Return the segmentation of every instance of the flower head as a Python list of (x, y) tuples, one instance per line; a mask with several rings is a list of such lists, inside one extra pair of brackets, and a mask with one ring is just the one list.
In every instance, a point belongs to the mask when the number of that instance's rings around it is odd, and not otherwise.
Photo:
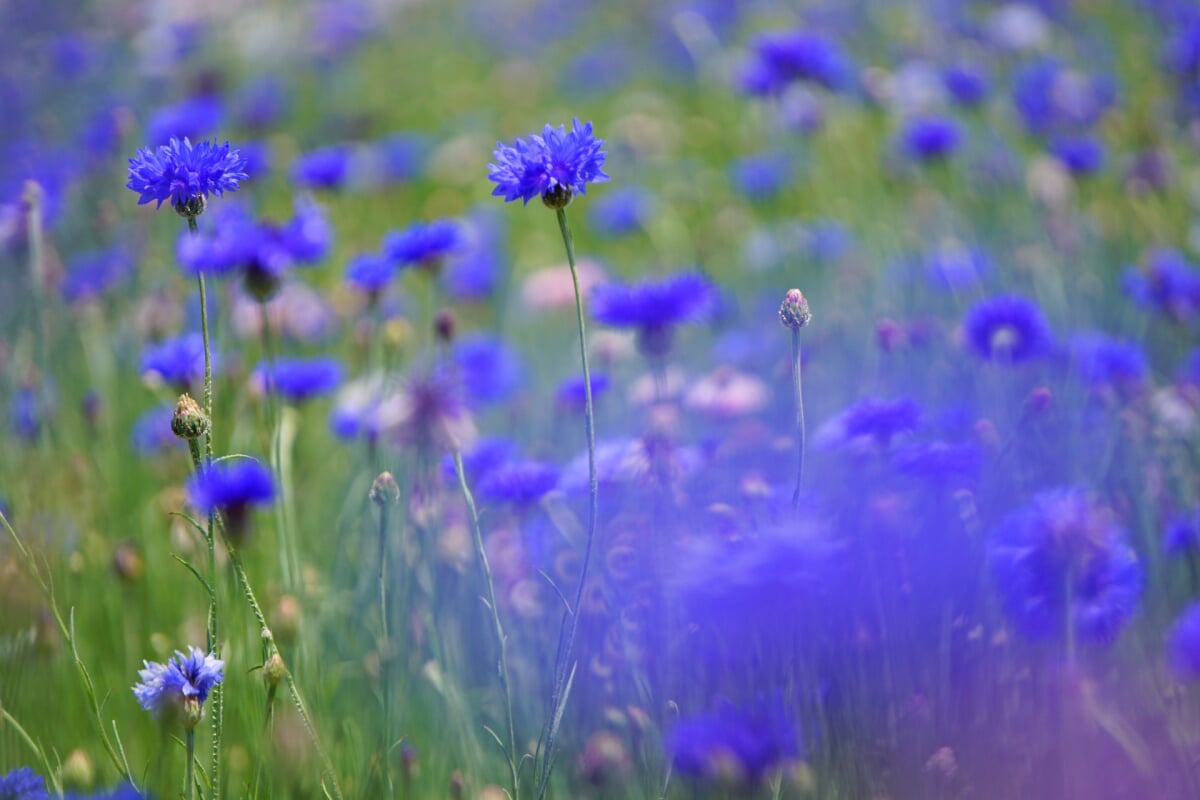
[(397, 271), (392, 260), (382, 255), (374, 253), (362, 253), (352, 258), (346, 268), (344, 275), (346, 282), (355, 288), (370, 295), (376, 295), (385, 289)]
[(388, 257), (401, 266), (434, 264), (461, 249), (463, 242), (463, 238), (460, 223), (449, 219), (441, 219), (426, 223), (417, 221), (404, 230), (388, 233), (383, 240), (382, 250)]
[(639, 334), (639, 347), (649, 356), (660, 356), (669, 349), (671, 328), (678, 324), (703, 320), (715, 310), (718, 296), (716, 287), (703, 275), (689, 272), (660, 279), (650, 279), (632, 284), (607, 283), (597, 287), (592, 294), (592, 315), (597, 320), (616, 327), (636, 328)]
[(748, 95), (776, 95), (794, 81), (810, 82), (834, 91), (846, 88), (852, 79), (854, 64), (837, 42), (822, 35), (800, 30), (776, 30), (758, 35), (752, 44), (752, 56), (744, 63), (738, 78), (739, 88)]
[(1006, 295), (983, 300), (970, 309), (963, 323), (970, 347), (984, 360), (1018, 362), (1044, 354), (1050, 347), (1052, 336), (1049, 325), (1036, 304), (1020, 295)]
[(236, 539), (244, 534), (249, 506), (269, 504), (275, 497), (275, 486), (271, 472), (255, 460), (240, 458), (235, 460), (214, 463), (199, 470), (188, 481), (186, 487), (189, 500), (198, 511), (205, 514), (220, 512), (226, 519), (228, 532)]
[(560, 125), (557, 129), (547, 123), (541, 135), (533, 134), (527, 140), (518, 138), (511, 147), (498, 142), (494, 155), (497, 163), (489, 165), (489, 179), (497, 184), (492, 193), (510, 202), (520, 198), (525, 204), (537, 196), (555, 198), (565, 205), (575, 191), (585, 196), (587, 183), (609, 181), (609, 176), (602, 170), (607, 154), (601, 149), (605, 141), (594, 137), (591, 121), (582, 125), (576, 117), (570, 132)]
[(499, 502), (507, 502), (522, 508), (527, 507), (535, 503), (544, 495), (556, 487), (559, 479), (559, 469), (553, 465), (536, 461), (518, 460), (503, 464), (491, 470), (478, 483), (480, 497)]
[(1114, 521), (1112, 513), (1081, 488), (1071, 487), (1042, 491), (1029, 504), (1006, 517), (993, 533), (990, 555), (992, 571), (1004, 597), (1008, 614), (1023, 631), (1032, 636), (1063, 635), (1063, 621), (1067, 614), (1076, 633), (1085, 638), (1110, 642), (1135, 609), (1142, 589), (1142, 570), (1136, 555), (1128, 543), (1128, 533)]
[(681, 719), (668, 736), (666, 746), (675, 767), (681, 774), (696, 778), (740, 785), (754, 785), (772, 768), (800, 754), (799, 740), (793, 725), (778, 702), (770, 703), (761, 701), (749, 707), (740, 708), (723, 701), (715, 711)]
[(13, 770), (5, 775), (0, 776), (0, 800), (48, 800), (49, 796), (45, 788), (44, 779), (27, 766)]
[(900, 142), (904, 153), (914, 160), (930, 162), (945, 159), (954, 153), (960, 146), (964, 138), (963, 127), (951, 117), (931, 116), (913, 118), (906, 123), (900, 135)]
[(302, 402), (311, 398), (334, 391), (342, 381), (343, 373), (342, 364), (335, 358), (327, 357), (305, 358), (288, 358), (278, 359), (272, 363), (260, 363), (254, 372), (253, 380), (266, 391), (271, 391), (294, 403)]
[(213, 687), (224, 679), (224, 661), (193, 646), (186, 655), (177, 650), (174, 657), (165, 664), (144, 661), (144, 669), (139, 671), (140, 682), (133, 687), (133, 691), (142, 707), (158, 716), (181, 714), (185, 725), (192, 728), (201, 718), (203, 705)]
[(1178, 678), (1193, 680), (1200, 679), (1200, 602), (1193, 602), (1180, 616), (1169, 633), (1167, 649), (1171, 666)]
[[(200, 333), (186, 333), (153, 345), (148, 345), (142, 353), (141, 370), (144, 376), (153, 376), (181, 390), (187, 389), (191, 384), (200, 380), (204, 374), (204, 347), (203, 338)], [(216, 354), (211, 357), (215, 368)]]
[(475, 439), (476, 429), (464, 401), (461, 388), (445, 370), (432, 369), (415, 373), (401, 390), (381, 401), (376, 415), (379, 432), (396, 443), (449, 452), (466, 450)]
[(204, 141), (194, 146), (186, 136), (182, 141), (176, 138), (156, 150), (142, 149), (129, 162), (128, 188), (139, 193), (139, 205), (157, 201), (157, 208), (167, 199), (180, 214), (194, 217), (202, 211), (208, 194), (220, 196), (227, 191), (237, 191), (240, 181), (249, 178), (244, 171), (245, 162), (238, 150), (231, 150), (228, 142), (221, 145)]

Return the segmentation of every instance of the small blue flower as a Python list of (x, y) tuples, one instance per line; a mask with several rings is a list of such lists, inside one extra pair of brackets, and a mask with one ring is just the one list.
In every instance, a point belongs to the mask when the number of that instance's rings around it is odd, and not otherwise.
[(598, 232), (610, 236), (621, 236), (635, 231), (644, 225), (653, 212), (655, 204), (652, 195), (644, 189), (636, 186), (627, 186), (612, 191), (596, 201), (590, 208), (590, 220)]
[(127, 249), (119, 245), (107, 249), (80, 253), (71, 259), (66, 277), (61, 288), (62, 297), (68, 302), (76, 303), (99, 298), (111, 288), (130, 276), (132, 269), (133, 258)]
[(985, 100), (990, 89), (989, 82), (987, 75), (983, 70), (975, 66), (964, 63), (948, 67), (942, 73), (943, 84), (956, 104), (965, 107), (974, 107), (980, 104)]
[(148, 137), (150, 141), (166, 141), (170, 139), (197, 138), (208, 135), (219, 129), (223, 123), (224, 113), (223, 105), (218, 98), (210, 96), (200, 96), (187, 99), (176, 104), (160, 108), (152, 114), (147, 125)]
[(172, 432), (171, 423), (174, 413), (174, 405), (163, 405), (151, 409), (141, 414), (133, 424), (130, 434), (131, 445), (135, 451), (141, 454), (150, 454), (158, 451), (167, 450), (177, 445), (179, 441)]
[(911, 119), (906, 122), (900, 136), (900, 142), (904, 153), (914, 160), (928, 162), (943, 160), (949, 157), (961, 146), (964, 136), (962, 126), (951, 117), (925, 116)]
[(300, 156), (292, 165), (291, 174), (293, 183), (300, 187), (310, 189), (336, 189), (341, 187), (345, 182), (349, 173), (352, 151), (348, 146), (338, 144), (315, 149)]
[(187, 482), (186, 487), (189, 502), (200, 512), (204, 514), (219, 512), (225, 516), (231, 532), (243, 528), (250, 505), (265, 505), (271, 503), (275, 496), (275, 485), (271, 472), (256, 460), (239, 458), (214, 463), (194, 473)]
[(817, 440), (836, 444), (846, 444), (859, 440), (869, 440), (887, 448), (894, 438), (914, 430), (919, 426), (923, 413), (921, 406), (910, 398), (903, 397), (891, 400), (877, 398), (863, 398), (837, 414), (834, 418), (823, 425), (817, 436)]
[(281, 358), (270, 364), (260, 363), (254, 373), (254, 380), (268, 391), (273, 391), (293, 403), (299, 403), (320, 395), (327, 394), (335, 390), (343, 379), (343, 367), (337, 359), (327, 356), (307, 359), (293, 358)]
[(909, 445), (897, 451), (894, 456), (894, 464), (898, 472), (938, 483), (973, 483), (979, 476), (983, 462), (982, 453), (975, 443), (953, 444), (938, 442)]
[(924, 259), (924, 266), (927, 277), (937, 287), (952, 290), (960, 290), (980, 285), (984, 279), (993, 272), (991, 262), (987, 254), (979, 248), (968, 246), (956, 240), (949, 240), (927, 252)]
[(792, 82), (805, 81), (836, 91), (847, 87), (852, 78), (854, 65), (838, 43), (822, 35), (800, 30), (784, 30), (764, 33), (757, 36), (752, 43), (752, 55), (744, 65), (738, 79), (738, 88), (750, 95), (778, 94)]
[(1163, 535), (1163, 551), (1169, 556), (1177, 556), (1200, 552), (1200, 506), (1187, 513), (1180, 513), (1173, 516), (1168, 523)]
[[(583, 409), (585, 401), (584, 380), (582, 374), (565, 380), (560, 384), (556, 393), (557, 404), (566, 408)], [(590, 387), (594, 401), (607, 392), (611, 382), (608, 375), (604, 373), (590, 372)]]
[(224, 679), (224, 662), (194, 646), (189, 648), (189, 654), (176, 651), (174, 658), (164, 664), (144, 661), (144, 669), (139, 671), (140, 682), (133, 687), (133, 691), (142, 707), (160, 717), (186, 712), (185, 706), (194, 702), (196, 709), (193, 724), (199, 720), (199, 712), (214, 686)]
[(64, 800), (151, 800), (151, 796), (140, 792), (127, 782), (109, 790), (103, 790), (87, 794), (68, 792), (64, 795)]
[(560, 474), (559, 469), (552, 464), (536, 461), (517, 460), (505, 463), (491, 469), (478, 483), (478, 490), (481, 497), (492, 501), (510, 503), (520, 508), (526, 508), (534, 504), (543, 496), (556, 487)]
[(228, 142), (221, 145), (204, 141), (193, 147), (189, 139), (172, 138), (168, 145), (160, 146), (155, 152), (148, 149), (139, 150), (137, 156), (129, 160), (129, 180), (126, 187), (140, 194), (138, 205), (156, 201), (159, 208), (168, 199), (176, 209), (184, 209), (197, 200), (212, 195), (222, 196), (226, 192), (237, 191), (240, 181), (248, 178), (244, 170), (244, 161), (237, 150), (231, 150)]
[(715, 310), (718, 297), (716, 287), (709, 279), (698, 273), (689, 272), (658, 279), (648, 279), (632, 284), (607, 283), (595, 288), (591, 296), (592, 316), (599, 321), (616, 327), (657, 328), (704, 320)]
[(395, 263), (389, 258), (380, 254), (372, 253), (363, 253), (352, 258), (348, 264), (344, 274), (345, 280), (355, 288), (369, 294), (377, 294), (387, 287), (396, 272)]
[(426, 223), (418, 222), (401, 231), (393, 231), (385, 235), (382, 245), (383, 253), (401, 266), (416, 265), (432, 265), (460, 250), (463, 244), (463, 238), (460, 224), (456, 220), (442, 219)]
[(746, 708), (738, 708), (724, 701), (714, 712), (682, 718), (669, 733), (665, 746), (676, 770), (683, 775), (702, 780), (751, 786), (760, 782), (768, 771), (800, 755), (799, 739), (794, 726), (779, 703), (761, 701)]
[(766, 199), (778, 194), (794, 182), (795, 170), (791, 157), (787, 153), (780, 151), (773, 151), (737, 158), (730, 165), (730, 174), (738, 189), (750, 199)]
[[(201, 380), (204, 375), (204, 351), (203, 338), (200, 333), (186, 333), (145, 348), (142, 354), (141, 371), (144, 376), (152, 374), (176, 388), (183, 390)], [(213, 353), (214, 370), (216, 358)]]
[(1174, 672), (1181, 680), (1200, 680), (1200, 602), (1194, 602), (1182, 612), (1169, 633), (1167, 647), (1169, 661)]
[(285, 251), (295, 264), (310, 264), (318, 262), (326, 255), (333, 243), (333, 229), (328, 220), (324, 207), (306, 195), (300, 195), (294, 202), (295, 211), (291, 219), (276, 229), (275, 239), (279, 247)]
[(452, 356), (468, 402), (472, 407), (476, 407), (503, 402), (519, 389), (525, 377), (525, 366), (518, 351), (500, 338), (484, 333), (471, 333), (458, 338), (453, 345)]
[(1088, 75), (1069, 68), (1057, 60), (1042, 58), (1030, 62), (1017, 71), (1014, 77), (1012, 93), (1014, 103), (1028, 132), (1040, 136), (1057, 133), (1086, 131), (1098, 121), (1114, 102), (1116, 93), (1112, 80)]
[(969, 310), (963, 323), (969, 346), (979, 357), (989, 361), (1018, 362), (1046, 354), (1050, 349), (1053, 337), (1048, 323), (1035, 303), (1018, 295), (1005, 295), (982, 300)]
[(546, 195), (555, 190), (586, 195), (587, 184), (608, 181), (610, 177), (602, 170), (607, 154), (601, 149), (605, 142), (594, 137), (592, 123), (581, 124), (576, 117), (570, 132), (560, 125), (557, 129), (547, 123), (541, 135), (533, 134), (526, 140), (518, 138), (511, 147), (499, 142), (493, 156), (497, 163), (488, 165), (489, 179), (497, 184), (491, 194), (504, 197), (507, 203), (521, 198), (526, 205), (533, 198)]
[(1118, 340), (1098, 331), (1085, 331), (1074, 335), (1069, 339), (1068, 348), (1073, 366), (1080, 378), (1094, 387), (1110, 386), (1118, 388), (1137, 388), (1146, 382), (1149, 372), (1146, 356), (1142, 348), (1132, 341)]
[(1076, 136), (1072, 137), (1057, 137), (1049, 144), (1049, 152), (1074, 175), (1079, 176), (1093, 175), (1103, 169), (1105, 162), (1105, 151), (1103, 143), (1095, 136)]
[(45, 783), (43, 778), (28, 767), (21, 767), (14, 770), (0, 777), (0, 800), (49, 800), (49, 795), (45, 788)]
[(1006, 612), (1025, 633), (1033, 637), (1064, 636), (1064, 621), (1069, 607), (1071, 624), (1079, 636), (1109, 643), (1136, 609), (1142, 590), (1142, 568), (1130, 544), (1126, 530), (1117, 524), (1111, 511), (1098, 503), (1089, 493), (1077, 486), (1044, 491), (1036, 495), (1028, 505), (1006, 516), (992, 534), (989, 556), (995, 580), (1004, 596)]
[(1133, 301), (1141, 307), (1163, 313), (1178, 321), (1191, 320), (1200, 310), (1200, 274), (1192, 263), (1179, 251), (1171, 248), (1154, 248), (1145, 256), (1145, 270), (1130, 266), (1123, 273), (1122, 286)]
[(449, 258), (442, 273), (443, 284), (448, 294), (454, 299), (468, 301), (483, 300), (490, 296), (497, 288), (506, 268), (504, 231), (499, 221), (499, 213), (493, 209), (478, 209), (467, 218), (462, 229), (463, 239), (461, 248)]

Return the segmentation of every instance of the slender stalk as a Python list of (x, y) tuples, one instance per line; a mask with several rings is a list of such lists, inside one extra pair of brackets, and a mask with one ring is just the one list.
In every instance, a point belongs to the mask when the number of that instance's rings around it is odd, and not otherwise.
[(498, 675), (504, 699), (507, 734), (507, 757), (509, 769), (512, 800), (519, 800), (519, 776), (517, 766), (517, 750), (507, 658), (507, 639), (498, 610), (492, 573), (484, 544), (475, 503), (467, 482), (461, 453), (456, 451), (454, 457), (456, 473), (471, 524), (476, 554), (484, 579), (487, 592), (487, 605), (490, 611), (494, 630), (499, 645)]
[(384, 720), (383, 770), (388, 798), (394, 797), (394, 787), (391, 769), (390, 751), (392, 740), (391, 689), (391, 673), (392, 655), (389, 630), (389, 614), (387, 596), (387, 568), (388, 554), (387, 539), (390, 503), (379, 504), (378, 547), (378, 577), (381, 626), (380, 663)]
[[(37, 345), (38, 368), (43, 372), (43, 386), (49, 367), (48, 344), (48, 334), (46, 324), (44, 295), (46, 278), (45, 269), (42, 203), (44, 192), (37, 182), (30, 180), (25, 183), (22, 199), (25, 206), (30, 278)], [(44, 393), (39, 386), (39, 402)]]
[(281, 569), (285, 588), (289, 593), (295, 593), (299, 571), (299, 564), (288, 516), (289, 488), (286, 484), (282, 462), (283, 414), (282, 404), (276, 391), (273, 373), (276, 361), (275, 343), (270, 324), (266, 300), (259, 300), (262, 345), (267, 377), (265, 388), (271, 424), (271, 465), (281, 488), (281, 498), (275, 508), (281, 545), (280, 552)]
[(195, 796), (194, 764), (195, 742), (195, 732), (193, 728), (187, 728), (185, 735), (187, 759), (186, 768), (186, 776), (187, 796), (190, 800), (194, 800)]
[(801, 352), (799, 338), (799, 328), (791, 329), (792, 363), (792, 373), (796, 420), (797, 450), (797, 472), (796, 483), (792, 498), (793, 510), (798, 512), (800, 500), (800, 489), (804, 470), (806, 434), (802, 387)]

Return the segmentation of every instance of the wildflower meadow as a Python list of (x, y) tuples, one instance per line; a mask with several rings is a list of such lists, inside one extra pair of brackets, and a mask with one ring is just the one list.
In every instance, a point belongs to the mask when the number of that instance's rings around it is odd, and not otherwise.
[(292, 798), (415, 800), (1193, 800), (1200, 797), (1200, 5), (1190, 0), (217, 0), (7, 0), (0, 8), (0, 800), (198, 800)]

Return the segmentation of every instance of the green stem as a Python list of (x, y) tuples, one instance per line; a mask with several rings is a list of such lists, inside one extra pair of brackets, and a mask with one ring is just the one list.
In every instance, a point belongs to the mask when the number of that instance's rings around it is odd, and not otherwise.
[(792, 498), (793, 511), (798, 512), (800, 500), (800, 488), (803, 477), (805, 454), (805, 442), (806, 436), (802, 386), (801, 354), (798, 329), (791, 329), (792, 357), (792, 369), (793, 387), (796, 415), (797, 455), (798, 461), (796, 483)]
[(280, 486), (281, 496), (275, 508), (281, 546), (280, 551), (281, 568), (285, 590), (290, 593), (296, 593), (299, 571), (299, 562), (294, 539), (292, 535), (288, 511), (290, 500), (290, 488), (287, 484), (282, 455), (283, 423), (283, 407), (276, 389), (273, 373), (276, 361), (276, 348), (270, 325), (266, 300), (259, 303), (262, 324), (261, 328), (262, 344), (267, 377), (265, 388), (272, 428), (271, 449), (271, 465)]
[(187, 759), (186, 766), (186, 778), (187, 796), (190, 800), (194, 800), (195, 796), (194, 763), (195, 741), (195, 733), (194, 728), (187, 728), (185, 735)]
[(389, 615), (387, 597), (387, 567), (388, 555), (387, 538), (390, 503), (385, 502), (379, 505), (378, 548), (378, 577), (381, 626), (380, 662), (384, 724), (383, 763), (384, 780), (389, 798), (394, 797), (394, 787), (391, 769), (392, 719), (391, 708), (391, 669), (392, 655), (389, 630)]
[(556, 216), (565, 248), (573, 284), (585, 398), (585, 426), (588, 454), (589, 480), (589, 496), (588, 519), (584, 552), (573, 607), (567, 611), (567, 631), (557, 658), (551, 706), (551, 718), (548, 724), (538, 794), (539, 800), (545, 797), (548, 790), (550, 774), (553, 765), (556, 728), (555, 720), (560, 719), (569, 677), (573, 671), (570, 663), (590, 562), (598, 516), (598, 477), (596, 468), (594, 410), (588, 358), (584, 312), (572, 237), (563, 208), (556, 208)]
[(509, 768), (512, 800), (519, 800), (519, 778), (517, 766), (517, 750), (507, 658), (507, 639), (499, 613), (494, 586), (494, 581), (482, 535), (475, 503), (467, 482), (461, 453), (456, 451), (453, 455), (457, 477), (471, 523), (476, 554), (484, 578), (487, 595), (487, 606), (490, 611), (493, 627), (499, 645), (498, 675), (504, 699), (507, 731), (507, 758)]

